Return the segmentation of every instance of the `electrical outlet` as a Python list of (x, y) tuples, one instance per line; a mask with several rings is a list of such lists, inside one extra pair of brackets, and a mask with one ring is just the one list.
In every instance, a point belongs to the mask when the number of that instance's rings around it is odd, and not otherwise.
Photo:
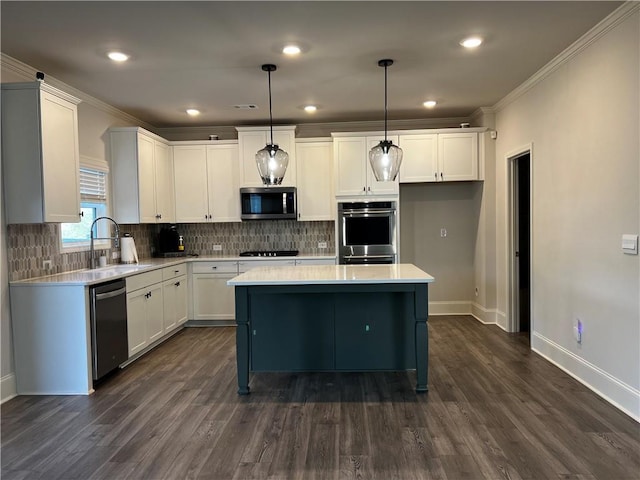
[(213, 250), (216, 251), (222, 251), (222, 246), (218, 244), (214, 245), (213, 246)]
[(52, 261), (50, 260), (43, 260), (43, 269), (46, 270), (50, 270), (52, 267)]
[(475, 287), (475, 296), (478, 297), (479, 295), (479, 288), (477, 287)]
[(447, 232), (446, 228), (441, 228), (440, 231), (440, 236), (443, 238), (447, 236)]
[(119, 259), (120, 255), (118, 251), (114, 251), (113, 253), (112, 251), (112, 259), (115, 260)]
[(327, 247), (327, 242), (318, 242), (318, 248), (321, 249), (326, 249)]

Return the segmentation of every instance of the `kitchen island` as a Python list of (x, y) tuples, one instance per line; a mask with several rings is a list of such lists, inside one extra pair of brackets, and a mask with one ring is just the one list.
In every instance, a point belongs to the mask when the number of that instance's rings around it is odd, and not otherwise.
[(428, 284), (434, 281), (433, 277), (412, 264), (392, 264), (388, 265), (335, 265), (255, 268), (226, 282), (235, 287), (238, 394), (245, 395), (249, 393), (249, 372), (300, 371), (353, 371), (416, 370), (416, 392), (427, 391), (428, 347)]

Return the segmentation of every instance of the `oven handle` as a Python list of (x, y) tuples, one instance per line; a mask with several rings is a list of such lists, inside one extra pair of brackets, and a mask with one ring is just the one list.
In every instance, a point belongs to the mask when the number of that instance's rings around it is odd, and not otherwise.
[(354, 259), (375, 259), (386, 258), (393, 259), (394, 255), (346, 255), (342, 257), (346, 260)]
[(341, 212), (341, 216), (361, 216), (380, 215), (384, 215), (395, 214), (396, 210), (388, 209), (390, 210), (345, 210)]

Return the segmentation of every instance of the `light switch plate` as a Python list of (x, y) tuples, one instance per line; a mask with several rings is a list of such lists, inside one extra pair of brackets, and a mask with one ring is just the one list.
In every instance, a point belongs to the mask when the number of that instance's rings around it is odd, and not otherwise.
[(622, 249), (623, 253), (631, 255), (638, 255), (638, 235), (632, 234), (622, 234)]

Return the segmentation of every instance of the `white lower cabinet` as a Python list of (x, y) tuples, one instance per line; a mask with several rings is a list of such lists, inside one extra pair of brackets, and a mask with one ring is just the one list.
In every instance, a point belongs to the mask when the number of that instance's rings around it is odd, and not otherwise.
[(235, 277), (238, 273), (238, 261), (207, 261), (205, 262), (193, 262), (192, 269), (193, 313), (190, 319), (197, 320), (233, 320), (235, 316), (235, 300), (234, 287), (227, 285), (227, 281)]
[(167, 333), (175, 329), (187, 321), (188, 317), (188, 292), (187, 285), (186, 264), (175, 266), (167, 267), (162, 270), (163, 276), (162, 290), (164, 311), (164, 333)]
[(127, 317), (129, 358), (146, 348), (164, 335), (164, 307), (162, 285), (162, 270), (155, 270), (126, 278), (127, 292)]

